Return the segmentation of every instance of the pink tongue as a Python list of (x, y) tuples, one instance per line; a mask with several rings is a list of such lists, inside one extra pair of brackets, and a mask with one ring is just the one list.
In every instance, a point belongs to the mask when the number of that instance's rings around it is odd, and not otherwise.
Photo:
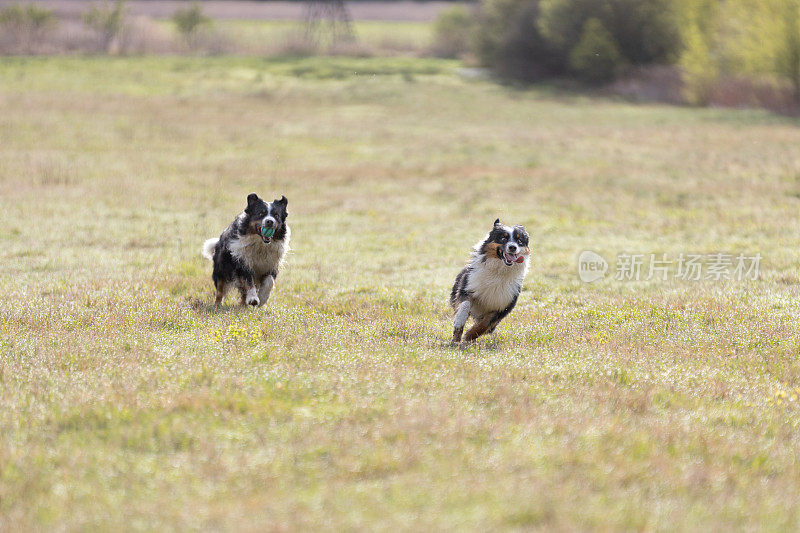
[(524, 256), (520, 256), (515, 262), (517, 263), (521, 263), (524, 262), (525, 259)]

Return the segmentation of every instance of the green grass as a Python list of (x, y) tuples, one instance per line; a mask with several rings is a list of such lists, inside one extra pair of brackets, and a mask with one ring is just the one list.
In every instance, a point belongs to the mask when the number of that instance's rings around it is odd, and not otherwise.
[[(458, 77), (454, 62), (406, 59), (73, 58), (4, 59), (0, 64), (0, 440), (0, 529), (409, 529), (792, 530), (800, 525), (798, 446), (800, 423), (800, 287), (797, 233), (800, 224), (800, 128), (763, 112), (642, 106), (543, 88), (522, 91)], [(288, 197), (293, 250), (266, 309), (212, 308), (211, 265), (198, 255), (202, 241), (226, 227), (251, 192)], [(518, 306), (494, 335), (462, 350), (450, 349), (449, 287), (472, 246), (497, 217), (529, 227), (535, 255)], [(759, 252), (764, 256), (760, 280), (735, 283), (577, 281), (575, 259), (586, 248), (602, 253)]]

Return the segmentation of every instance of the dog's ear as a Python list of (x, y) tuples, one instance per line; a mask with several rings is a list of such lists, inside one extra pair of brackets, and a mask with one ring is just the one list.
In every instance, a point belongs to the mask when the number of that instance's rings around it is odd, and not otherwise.
[(258, 195), (255, 193), (250, 193), (247, 197), (247, 208), (244, 210), (249, 214), (256, 203), (259, 199)]
[(288, 215), (287, 207), (288, 203), (288, 199), (284, 196), (282, 195), (280, 199), (276, 199), (274, 202), (275, 205), (280, 207), (284, 215), (284, 218), (289, 216)]
[(500, 220), (501, 219), (497, 218), (494, 223), (495, 226), (500, 225)]

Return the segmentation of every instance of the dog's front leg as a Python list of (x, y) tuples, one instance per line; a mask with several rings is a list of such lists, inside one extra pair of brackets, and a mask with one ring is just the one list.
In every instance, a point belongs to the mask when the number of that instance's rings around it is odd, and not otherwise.
[(454, 330), (451, 344), (456, 345), (460, 343), (464, 328), (470, 312), (471, 304), (469, 300), (462, 302), (457, 306), (454, 321)]
[(490, 316), (486, 316), (477, 321), (467, 332), (464, 337), (464, 342), (471, 342), (475, 340), (482, 335), (486, 333), (489, 328), (491, 324), (491, 314)]
[(260, 286), (258, 290), (258, 297), (260, 301), (260, 307), (267, 303), (275, 283), (275, 279), (273, 275), (270, 274), (265, 277)]
[(254, 275), (251, 269), (243, 266), (237, 269), (237, 274), (240, 280), (241, 304), (246, 305), (255, 306), (259, 305), (259, 301), (258, 292), (254, 282)]
[(247, 288), (244, 298), (243, 304), (251, 306), (258, 306), (260, 303), (257, 290), (254, 285)]

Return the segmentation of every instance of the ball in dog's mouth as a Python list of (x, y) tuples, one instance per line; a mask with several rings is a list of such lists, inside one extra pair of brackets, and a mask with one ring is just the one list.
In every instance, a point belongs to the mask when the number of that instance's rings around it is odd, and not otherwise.
[(259, 233), (262, 239), (263, 243), (268, 244), (271, 242), (271, 239), (275, 232), (275, 228), (261, 227), (260, 226)]

